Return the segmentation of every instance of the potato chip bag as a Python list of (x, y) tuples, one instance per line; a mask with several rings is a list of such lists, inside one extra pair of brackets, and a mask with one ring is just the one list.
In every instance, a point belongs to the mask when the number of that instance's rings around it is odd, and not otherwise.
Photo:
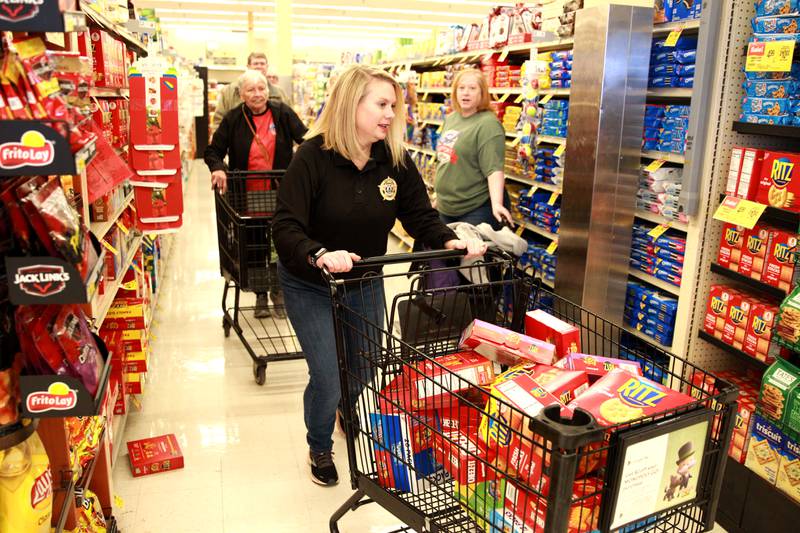
[(40, 438), (37, 433), (33, 433), (26, 441), (14, 447), (0, 451), (0, 533), (49, 533), (51, 529), (51, 522), (53, 498), (53, 485), (49, 459)]

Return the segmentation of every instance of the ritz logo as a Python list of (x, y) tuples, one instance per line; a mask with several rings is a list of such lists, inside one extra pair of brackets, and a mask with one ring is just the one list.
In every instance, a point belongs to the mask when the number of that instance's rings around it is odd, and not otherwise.
[(741, 231), (735, 228), (736, 227), (726, 228), (725, 235), (725, 240), (728, 245), (734, 246), (738, 244), (741, 238)]
[(654, 386), (644, 382), (631, 378), (617, 390), (622, 401), (627, 404), (634, 407), (656, 407), (659, 402), (667, 395)]
[(745, 313), (742, 308), (738, 306), (733, 306), (730, 312), (730, 318), (734, 324), (738, 324), (742, 323), (745, 319)]
[(774, 255), (777, 261), (781, 263), (787, 263), (790, 261), (793, 247), (786, 243), (777, 243), (774, 250)]
[(768, 323), (766, 319), (760, 316), (756, 316), (753, 320), (752, 326), (755, 334), (761, 336), (766, 332)]
[(720, 297), (714, 296), (711, 302), (711, 308), (714, 313), (719, 314), (723, 313), (725, 310), (725, 302)]
[(756, 235), (752, 235), (748, 237), (747, 246), (748, 251), (753, 254), (759, 254), (763, 246), (764, 242), (762, 237)]
[(775, 186), (779, 188), (783, 188), (791, 182), (793, 173), (794, 165), (789, 158), (779, 158), (774, 161), (771, 172), (771, 179)]

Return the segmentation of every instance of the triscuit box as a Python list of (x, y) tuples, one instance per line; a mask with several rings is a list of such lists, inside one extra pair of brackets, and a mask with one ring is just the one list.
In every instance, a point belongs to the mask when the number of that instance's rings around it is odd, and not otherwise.
[(127, 442), (131, 471), (134, 477), (139, 477), (165, 471), (184, 468), (184, 458), (177, 440), (174, 434), (165, 435)]
[(800, 441), (786, 437), (784, 441), (784, 446), (780, 453), (781, 457), (781, 462), (778, 471), (776, 487), (800, 504)]
[(745, 465), (762, 478), (774, 485), (776, 481), (781, 459), (780, 451), (782, 450), (785, 437), (779, 428), (758, 414), (754, 418), (752, 433), (748, 447)]

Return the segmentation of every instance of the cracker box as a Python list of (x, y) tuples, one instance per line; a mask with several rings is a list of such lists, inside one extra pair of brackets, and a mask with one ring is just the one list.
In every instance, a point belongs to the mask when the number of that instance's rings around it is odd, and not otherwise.
[(451, 394), (469, 389), (473, 385), (488, 385), (492, 383), (495, 377), (493, 363), (481, 355), (470, 351), (466, 351), (440, 356), (433, 360), (424, 360), (417, 365), (416, 370), (407, 367), (409, 381), (415, 396), (426, 408), (435, 408), (450, 404), (455, 397)]
[(492, 521), (496, 510), (502, 513), (505, 503), (505, 479), (493, 479), (480, 483), (463, 485), (458, 483), (454, 483), (454, 493), (458, 499), (460, 504), (466, 508), (469, 515), (484, 531), (492, 531), (486, 521)]
[(184, 459), (180, 447), (174, 434), (165, 435), (127, 442), (131, 471), (134, 477), (139, 477), (155, 473), (184, 468)]
[(745, 339), (742, 351), (755, 358), (761, 361), (771, 363), (778, 354), (779, 348), (777, 344), (771, 342), (773, 329), (778, 309), (775, 305), (766, 302), (756, 301), (751, 307)]
[(580, 330), (576, 327), (553, 316), (542, 310), (536, 310), (527, 313), (525, 319), (525, 333), (530, 336), (537, 339), (543, 340), (555, 346), (556, 353), (556, 357), (560, 359), (571, 353), (575, 353), (580, 351)]
[(743, 239), (743, 247), (738, 271), (743, 275), (751, 277), (752, 279), (761, 280), (762, 274), (764, 270), (770, 232), (768, 229), (762, 226), (756, 225), (753, 229), (745, 232)]
[(741, 293), (736, 293), (731, 295), (728, 304), (728, 315), (723, 330), (722, 340), (727, 344), (731, 345), (740, 350), (742, 349), (748, 323), (751, 307), (750, 297)]
[(788, 293), (797, 283), (797, 277), (800, 269), (796, 269), (793, 252), (797, 252), (797, 234), (775, 229), (771, 229), (770, 234), (768, 252), (766, 258), (766, 264), (762, 278), (765, 283), (782, 289)]
[(620, 369), (615, 369), (599, 380), (580, 396), (571, 402), (564, 411), (568, 414), (577, 408), (581, 408), (593, 414), (601, 426), (612, 426), (644, 417), (655, 416), (662, 412), (695, 402), (696, 400), (690, 396), (673, 390), (663, 385)]
[(758, 193), (756, 199), (760, 203), (770, 206), (795, 212), (800, 211), (800, 184), (797, 179), (798, 165), (800, 161), (800, 154), (781, 152), (766, 151), (760, 173)]
[(784, 446), (780, 453), (782, 458), (779, 465), (776, 483), (776, 487), (796, 502), (800, 503), (800, 441), (794, 439), (787, 436), (784, 440)]
[(757, 413), (754, 417), (753, 426), (746, 457), (745, 465), (762, 478), (774, 485), (776, 481), (781, 457), (779, 452), (782, 448), (785, 437), (778, 427)]
[(124, 354), (124, 361), (123, 368), (125, 373), (142, 373), (147, 372), (148, 366), (148, 353), (145, 351), (141, 352), (128, 352)]
[(642, 375), (640, 363), (633, 361), (584, 354), (574, 353), (563, 359), (564, 368), (584, 372), (588, 375), (590, 379), (602, 377), (615, 368), (620, 368), (636, 375)]
[(703, 329), (707, 333), (716, 337), (722, 339), (725, 324), (727, 320), (729, 302), (731, 298), (731, 294), (736, 292), (729, 287), (724, 285), (712, 285), (710, 289)]
[(800, 395), (800, 369), (784, 359), (779, 358), (764, 372), (759, 399), (759, 414), (794, 432), (800, 432), (800, 407), (798, 395)]
[(758, 194), (761, 170), (765, 151), (751, 148), (747, 148), (743, 150), (742, 161), (742, 165), (738, 177), (736, 195), (738, 197), (750, 200), (754, 200)]
[(487, 450), (480, 442), (476, 434), (469, 434), (460, 430), (449, 430), (433, 437), (434, 451), (435, 460), (451, 475), (456, 482), (463, 485), (484, 482), (487, 478), (488, 469), (486, 467), (488, 461)]
[(755, 412), (755, 398), (745, 396), (740, 398), (736, 401), (738, 406), (735, 424), (728, 453), (733, 459), (742, 464), (745, 463), (746, 456), (750, 438), (753, 420)]
[(532, 338), (480, 320), (475, 320), (464, 330), (459, 343), (459, 350), (472, 350), (491, 360), (502, 364), (513, 365), (526, 361), (531, 361), (546, 364), (552, 364), (555, 359), (555, 346), (549, 343)]
[(723, 228), (722, 233), (717, 261), (720, 265), (738, 273), (743, 243), (743, 235), (747, 230), (741, 226), (730, 224), (725, 224)]
[(132, 330), (144, 330), (149, 324), (149, 307), (143, 298), (116, 298), (113, 302), (106, 316), (104, 323), (104, 328), (111, 330), (119, 329), (123, 330), (127, 329)]
[(137, 394), (139, 395), (144, 393), (145, 377), (145, 373), (137, 372), (130, 373), (126, 372), (122, 375), (124, 376), (125, 394)]
[(557, 397), (563, 404), (567, 404), (587, 389), (589, 385), (588, 380), (588, 376), (585, 372), (576, 370), (567, 370), (546, 365), (536, 365), (530, 372), (529, 376), (547, 391)]
[(416, 411), (424, 409), (424, 404), (418, 400), (409, 383), (408, 374), (404, 371), (396, 376), (391, 382), (382, 389), (378, 396), (379, 410), (383, 413), (392, 413), (400, 411)]

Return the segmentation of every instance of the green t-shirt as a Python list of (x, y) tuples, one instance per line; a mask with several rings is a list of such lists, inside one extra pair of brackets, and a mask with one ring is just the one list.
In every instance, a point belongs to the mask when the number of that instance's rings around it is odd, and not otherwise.
[(437, 158), (438, 162), (435, 186), (437, 197), (437, 209), (442, 213), (449, 216), (459, 216), (474, 210), (489, 200), (488, 176), (494, 172), (504, 170), (505, 142), (505, 133), (495, 114), (490, 111), (483, 111), (466, 118), (459, 113), (455, 112), (447, 116), (437, 147)]

